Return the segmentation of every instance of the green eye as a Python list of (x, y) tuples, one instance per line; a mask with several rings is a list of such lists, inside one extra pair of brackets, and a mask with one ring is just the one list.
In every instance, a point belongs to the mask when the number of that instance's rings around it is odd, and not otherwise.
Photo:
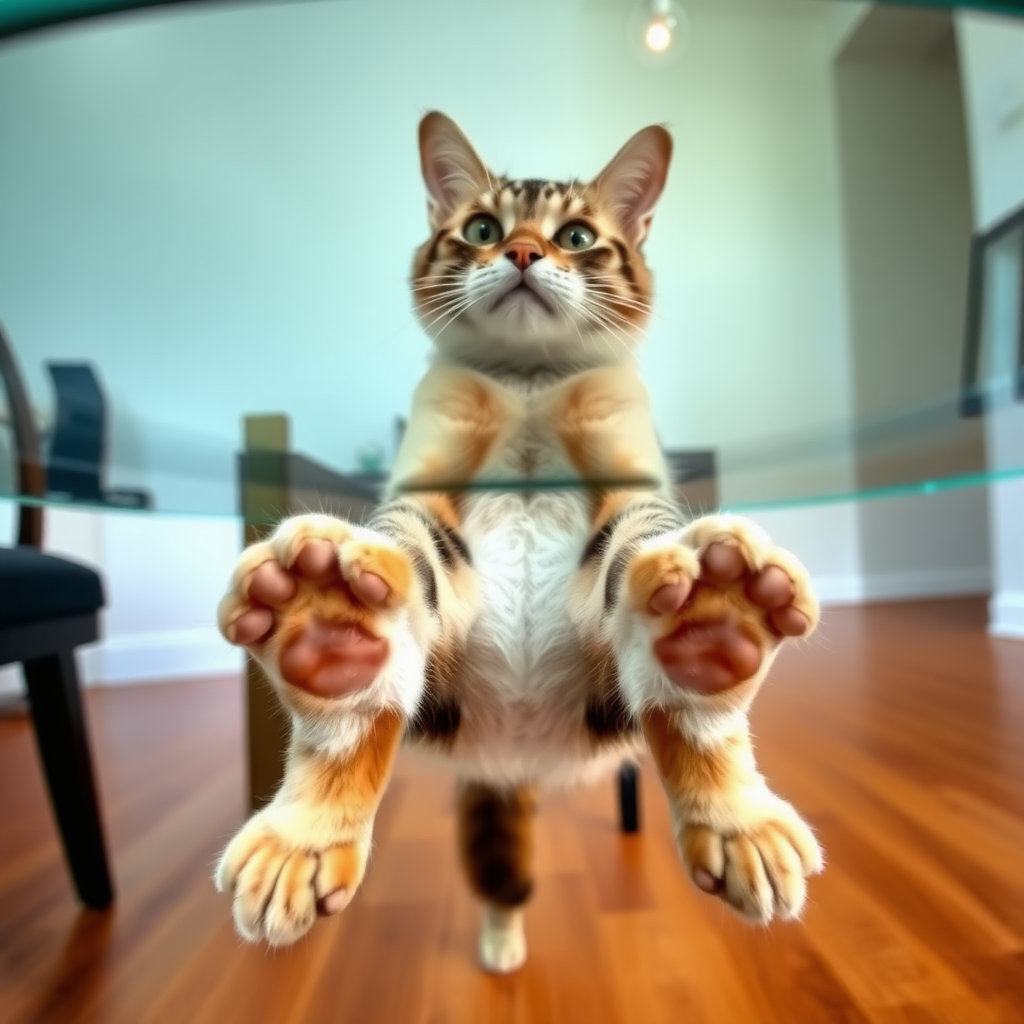
[(491, 245), (501, 241), (503, 234), (501, 226), (494, 217), (487, 215), (479, 215), (472, 218), (465, 226), (463, 232), (464, 238), (473, 245), (482, 246)]
[(571, 251), (583, 251), (593, 246), (596, 240), (596, 234), (584, 224), (577, 222), (573, 222), (560, 229), (555, 239), (558, 245), (564, 249)]

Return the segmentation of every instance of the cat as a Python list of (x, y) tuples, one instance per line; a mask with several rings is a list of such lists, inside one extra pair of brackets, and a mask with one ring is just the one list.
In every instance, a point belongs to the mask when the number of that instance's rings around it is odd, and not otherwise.
[[(323, 915), (342, 911), (360, 885), (369, 855), (374, 817), (402, 742), (449, 761), (457, 778), (457, 842), (467, 881), (484, 906), (478, 958), (492, 972), (513, 972), (526, 958), (522, 911), (531, 893), (531, 836), (539, 787), (579, 783), (606, 773), (647, 747), (669, 800), (678, 853), (693, 882), (756, 922), (798, 918), (806, 900), (806, 878), (822, 870), (822, 853), (812, 831), (790, 804), (773, 793), (755, 767), (746, 714), (782, 642), (812, 634), (820, 615), (807, 570), (748, 519), (718, 513), (688, 521), (674, 499), (634, 354), (650, 315), (654, 284), (641, 250), (668, 173), (673, 143), (664, 127), (637, 132), (590, 183), (508, 179), (491, 173), (453, 120), (434, 111), (419, 124), (419, 148), (432, 234), (414, 255), (411, 284), (417, 316), (434, 341), (432, 360), (418, 388), (384, 501), (364, 526), (319, 513), (291, 517), (242, 553), (218, 613), (221, 632), (260, 662), (294, 724), (284, 779), (272, 803), (253, 815), (226, 847), (216, 872), (217, 887), (233, 896), (234, 922), (242, 938), (278, 946), (295, 942)], [(528, 483), (577, 479), (577, 488)]]

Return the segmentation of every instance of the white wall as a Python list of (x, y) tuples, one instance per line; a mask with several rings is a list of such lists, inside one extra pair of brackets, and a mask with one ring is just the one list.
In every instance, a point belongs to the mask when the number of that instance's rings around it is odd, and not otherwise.
[[(975, 223), (980, 230), (989, 228), (1024, 202), (1024, 22), (1012, 19), (960, 11), (957, 20), (974, 185)], [(1011, 391), (1007, 374), (1016, 347), (1017, 327), (1021, 314), (1019, 252), (1004, 248), (994, 256), (984, 328), (992, 351), (996, 353), (995, 372), (1003, 371), (1003, 379), (995, 382), (996, 409), (985, 418), (990, 467), (995, 471), (1024, 468), (1024, 405), (1010, 401)], [(1002, 635), (1024, 637), (1024, 480), (1019, 478), (995, 483), (990, 489), (994, 590), (990, 605), (990, 631)]]
[[(394, 415), (403, 411), (425, 360), (427, 345), (412, 321), (406, 278), (413, 249), (426, 234), (425, 206), (415, 145), (416, 122), (435, 104), (464, 118), (498, 166), (540, 167), (558, 174), (597, 163), (592, 149), (566, 144), (565, 126), (580, 123), (582, 90), (569, 78), (560, 86), (559, 117), (540, 116), (512, 90), (503, 103), (480, 87), (497, 47), (528, 52), (537, 67), (557, 65), (571, 49), (581, 13), (578, 1), (527, 4), (488, 19), (489, 32), (480, 33), (480, 5), (469, 1), (387, 5), (356, 1), (181, 8), (104, 21), (4, 47), (0, 60), (0, 307), (36, 397), (49, 394), (40, 363), (45, 358), (89, 358), (98, 362), (116, 412), (114, 481), (139, 479), (158, 488), (162, 507), (194, 509), (196, 476), (224, 484), (203, 497), (203, 511), (233, 511), (231, 456), (245, 411), (292, 411), (295, 446), (342, 468), (355, 465), (355, 450), (369, 440), (390, 447)], [(168, 470), (155, 481), (140, 464)], [(601, 138), (601, 154), (619, 139)]]
[(956, 16), (960, 57), (964, 74), (965, 102), (970, 137), (976, 224), (979, 231), (989, 228), (1024, 201), (1024, 101), (1024, 19), (961, 11)]
[[(635, 62), (626, 37), (626, 6), (619, 0), (592, 0), (582, 26), (581, 49), (595, 73), (587, 85), (585, 136), (624, 138), (644, 119), (667, 122), (675, 141), (674, 167), (647, 250), (655, 271), (659, 300), (644, 363), (663, 439), (668, 445), (718, 447), (722, 460), (722, 496), (727, 503), (780, 498), (807, 485), (800, 467), (786, 463), (754, 478), (734, 463), (752, 436), (767, 444), (796, 432), (806, 435), (849, 418), (849, 382), (836, 144), (830, 98), (830, 10), (821, 3), (723, 3), (717, 0), (686, 4), (692, 36), (687, 50), (662, 70)], [(838, 450), (827, 466), (816, 467), (815, 484), (828, 490), (844, 487), (850, 477), (845, 451)]]
[[(858, 487), (877, 490), (913, 480), (983, 473), (986, 459), (983, 425), (958, 413), (972, 217), (971, 183), (955, 36), (950, 14), (937, 10), (874, 5), (845, 37), (834, 64), (834, 95), (840, 153), (846, 281), (849, 310), (853, 415), (859, 424), (889, 421), (882, 444), (874, 432), (859, 431), (853, 445)], [(983, 487), (864, 502), (857, 512), (864, 594), (869, 597), (986, 592), (990, 587), (987, 492)], [(902, 414), (913, 408), (927, 409), (916, 428), (899, 425)]]

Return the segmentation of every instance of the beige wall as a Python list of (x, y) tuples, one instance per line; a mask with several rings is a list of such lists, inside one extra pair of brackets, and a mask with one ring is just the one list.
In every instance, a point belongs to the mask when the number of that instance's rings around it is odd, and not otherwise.
[[(855, 478), (859, 489), (884, 488), (912, 481), (982, 472), (986, 461), (982, 422), (961, 418), (958, 405), (972, 220), (970, 175), (954, 29), (948, 13), (875, 7), (862, 18), (846, 38), (835, 64), (835, 103), (840, 154), (850, 343)], [(979, 488), (962, 493), (910, 496), (895, 501), (867, 502), (860, 509), (861, 556), (865, 577), (920, 571), (932, 564), (945, 575), (949, 590), (987, 588), (988, 534), (985, 489)]]

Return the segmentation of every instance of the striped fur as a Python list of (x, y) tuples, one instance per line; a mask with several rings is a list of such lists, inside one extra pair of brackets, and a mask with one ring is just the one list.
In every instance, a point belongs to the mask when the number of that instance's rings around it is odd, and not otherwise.
[[(470, 885), (487, 906), (479, 955), (492, 971), (513, 970), (526, 956), (520, 909), (532, 890), (531, 835), (536, 787), (576, 783), (606, 772), (647, 742), (672, 807), (681, 856), (695, 881), (757, 920), (800, 913), (804, 876), (821, 866), (816, 842), (793, 809), (769, 792), (754, 767), (745, 714), (780, 644), (763, 609), (750, 603), (741, 583), (708, 587), (699, 582), (701, 553), (716, 543), (736, 547), (752, 571), (777, 563), (793, 582), (793, 606), (814, 628), (818, 610), (803, 568), (746, 520), (714, 515), (689, 524), (675, 502), (632, 353), (648, 319), (653, 283), (641, 251), (672, 149), (665, 130), (651, 127), (633, 138), (595, 180), (586, 183), (503, 178), (489, 171), (452, 121), (433, 113), (422, 121), (420, 139), (432, 232), (413, 258), (414, 306), (436, 346), (432, 364), (418, 387), (385, 502), (361, 528), (322, 516), (297, 517), (243, 555), (220, 610), (221, 629), (236, 642), (271, 579), (284, 596), (273, 607), (273, 630), (246, 642), (291, 712), (295, 728), (287, 779), (271, 806), (248, 822), (226, 851), (217, 878), (234, 895), (238, 929), (247, 937), (289, 942), (311, 924), (311, 913), (335, 911), (349, 899), (364, 870), (372, 823), (401, 734), (416, 749), (450, 763), (460, 779), (457, 807), (460, 856)], [(671, 679), (655, 655), (656, 645), (686, 629), (733, 620), (756, 647), (760, 667), (719, 694), (699, 693)], [(680, 606), (661, 610), (655, 597), (675, 588), (690, 595)], [(316, 562), (311, 545), (327, 540), (338, 565)], [(324, 639), (324, 667), (305, 650), (313, 634)], [(544, 480), (578, 479), (576, 489), (550, 490)]]
[(500, 789), (474, 782), (466, 782), (459, 787), (457, 806), (458, 843), (461, 861), (473, 891), (482, 899), (503, 908), (511, 909), (526, 904), (533, 889), (532, 864), (532, 826), (536, 803), (533, 787), (525, 785), (509, 789)]

